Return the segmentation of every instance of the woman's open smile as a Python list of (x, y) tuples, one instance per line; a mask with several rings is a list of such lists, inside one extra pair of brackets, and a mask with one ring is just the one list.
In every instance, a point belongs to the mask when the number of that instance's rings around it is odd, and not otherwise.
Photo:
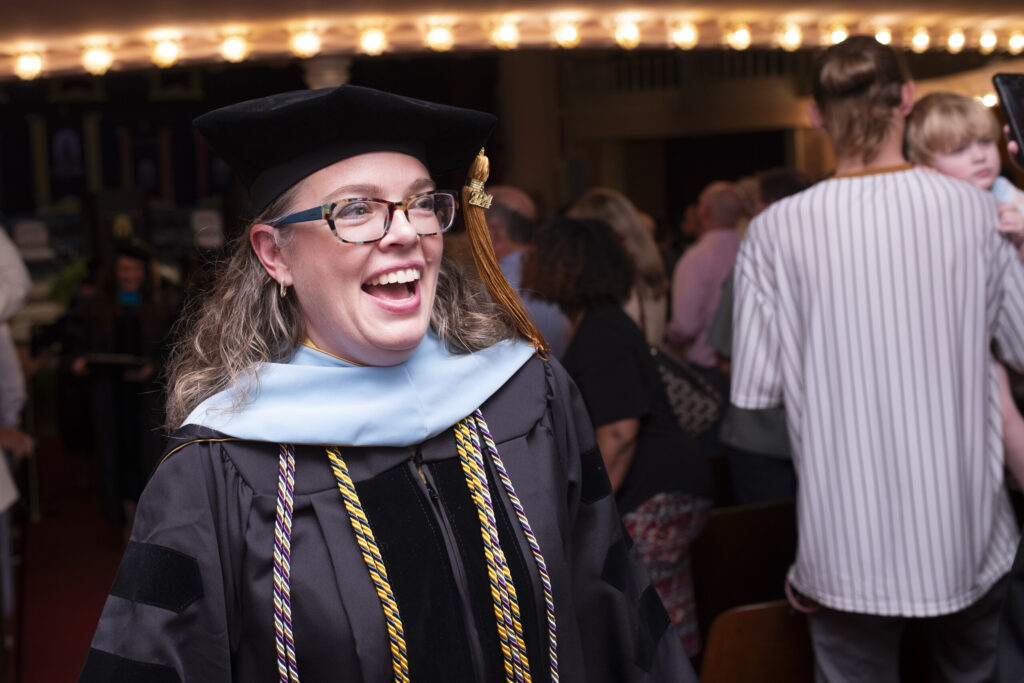
[(413, 309), (419, 305), (420, 295), (419, 284), (422, 266), (410, 266), (387, 271), (377, 275), (373, 276), (363, 283), (362, 290), (369, 296), (375, 299), (376, 303), (386, 309), (395, 312)]

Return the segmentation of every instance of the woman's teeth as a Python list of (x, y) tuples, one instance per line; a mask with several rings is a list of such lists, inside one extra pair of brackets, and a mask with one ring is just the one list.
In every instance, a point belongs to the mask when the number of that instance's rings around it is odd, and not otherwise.
[(409, 268), (382, 274), (366, 282), (369, 286), (411, 282), (420, 279), (420, 272), (414, 268)]

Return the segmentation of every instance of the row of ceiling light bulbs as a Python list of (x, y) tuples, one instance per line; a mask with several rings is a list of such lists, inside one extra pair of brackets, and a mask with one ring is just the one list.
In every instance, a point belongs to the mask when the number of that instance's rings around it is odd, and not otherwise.
[[(957, 28), (944, 34), (946, 50), (955, 54), (970, 46), (974, 46), (983, 53), (991, 53), (1000, 46), (1000, 37), (994, 30), (988, 29), (976, 32), (976, 39), (969, 46), (968, 33)], [(159, 35), (153, 40), (151, 58), (158, 67), (168, 67), (177, 63), (182, 56), (182, 43), (180, 35)], [(82, 67), (91, 74), (102, 75), (110, 69), (115, 60), (114, 51), (103, 42), (86, 46), (81, 57)], [(290, 52), (301, 58), (313, 57), (321, 51), (322, 39), (318, 30), (306, 29), (291, 33)], [(240, 32), (225, 36), (219, 46), (220, 55), (228, 62), (243, 62), (251, 52), (250, 40)], [(40, 75), (44, 67), (43, 54), (37, 50), (27, 50), (15, 55), (14, 73), (20, 78), (30, 80)], [(669, 42), (680, 49), (692, 49), (700, 43), (700, 31), (694, 22), (682, 21), (669, 26)], [(380, 55), (388, 49), (389, 43), (384, 28), (364, 28), (358, 36), (358, 51), (368, 55)], [(779, 26), (772, 36), (770, 45), (789, 51), (798, 50), (804, 43), (804, 31), (798, 23)], [(428, 27), (424, 37), (425, 46), (439, 52), (450, 50), (456, 44), (453, 26), (439, 24)], [(636, 21), (620, 20), (615, 24), (613, 36), (616, 43), (624, 49), (633, 49), (641, 44), (641, 27)], [(500, 49), (513, 49), (520, 44), (520, 30), (514, 21), (496, 24), (490, 35), (491, 43)], [(565, 21), (554, 26), (551, 37), (558, 46), (568, 49), (578, 46), (582, 40), (579, 22)], [(729, 26), (722, 35), (724, 44), (736, 50), (745, 50), (753, 44), (754, 34), (746, 23), (736, 23)], [(929, 28), (921, 26), (904, 33), (903, 46), (920, 53), (935, 47)], [(841, 42), (850, 34), (844, 25), (831, 25), (821, 32), (819, 43), (827, 45)], [(1005, 50), (1015, 55), (1024, 51), (1024, 31), (1017, 30), (1005, 34)], [(893, 31), (887, 27), (876, 28), (875, 39), (884, 44), (891, 44), (894, 39)]]
[[(945, 44), (933, 44), (932, 33), (926, 26), (918, 26), (903, 34), (903, 46), (917, 53), (922, 53), (933, 47), (944, 48), (949, 52), (955, 54), (970, 46), (976, 47), (983, 54), (993, 53), (1000, 45), (1000, 36), (994, 29), (986, 29), (976, 32), (977, 38), (969, 45), (968, 32), (961, 28), (955, 28), (940, 36), (945, 37)], [(803, 45), (804, 37), (801, 27), (795, 23), (783, 26), (773, 36), (773, 45), (790, 51), (798, 49)], [(751, 45), (751, 34), (748, 26), (740, 26), (725, 34), (725, 42), (735, 49), (745, 49)], [(829, 45), (841, 42), (848, 37), (849, 32), (845, 25), (838, 24), (827, 27), (822, 34), (822, 44)], [(1017, 55), (1024, 51), (1024, 31), (1016, 30), (1006, 34), (1005, 49), (1012, 54)], [(889, 46), (895, 40), (892, 28), (882, 26), (875, 29), (874, 36), (878, 42)]]

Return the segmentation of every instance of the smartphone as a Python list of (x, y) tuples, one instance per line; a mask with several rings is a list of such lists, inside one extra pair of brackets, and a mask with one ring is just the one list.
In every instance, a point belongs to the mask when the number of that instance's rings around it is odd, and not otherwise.
[(996, 73), (992, 79), (1009, 126), (1012, 138), (1017, 142), (1018, 152), (1015, 159), (1019, 167), (1024, 168), (1024, 73)]

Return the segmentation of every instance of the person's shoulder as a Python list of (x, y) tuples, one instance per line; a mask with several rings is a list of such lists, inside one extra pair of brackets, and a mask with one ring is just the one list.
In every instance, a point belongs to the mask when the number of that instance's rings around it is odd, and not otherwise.
[(630, 354), (640, 349), (648, 351), (646, 339), (635, 321), (620, 306), (608, 305), (589, 310), (583, 317), (575, 333), (566, 356), (566, 364), (571, 374), (597, 370), (601, 371), (611, 359)]
[(750, 220), (745, 235), (756, 238), (767, 232), (778, 229), (779, 225), (791, 223), (790, 217), (793, 211), (802, 207), (818, 205), (821, 194), (825, 192), (824, 181), (815, 184), (797, 193), (780, 199), (773, 202)]
[[(546, 359), (535, 353), (481, 406), (481, 410), (488, 419), (492, 434), (496, 441), (503, 441), (524, 434), (534, 427), (544, 414), (549, 399), (552, 394), (552, 385), (561, 366), (553, 359)], [(500, 419), (490, 420), (490, 415), (498, 415)]]
[(153, 479), (170, 480), (175, 485), (198, 484), (201, 480), (231, 482), (230, 487), (242, 487), (260, 496), (275, 496), (282, 457), (292, 457), (295, 469), (295, 495), (306, 494), (331, 489), (336, 485), (324, 455), (326, 446), (322, 444), (289, 444), (240, 438), (206, 427), (187, 423), (170, 435), (165, 451), (153, 473)]
[(168, 436), (167, 444), (161, 460), (166, 460), (173, 455), (186, 449), (194, 449), (212, 444), (232, 442), (240, 442), (241, 440), (224, 433), (205, 426), (194, 424), (184, 424), (177, 429)]
[(621, 306), (605, 305), (590, 310), (583, 316), (576, 334), (581, 335), (581, 339), (588, 342), (592, 341), (600, 345), (617, 343), (618, 339), (635, 337), (642, 338), (642, 333), (637, 325)]
[(714, 240), (706, 239), (706, 236), (701, 236), (691, 245), (684, 251), (677, 261), (673, 269), (673, 276), (682, 271), (691, 271), (707, 260), (709, 256), (717, 247)]
[(168, 437), (166, 446), (153, 475), (158, 475), (164, 470), (179, 472), (193, 470), (197, 473), (207, 468), (221, 468), (228, 465), (248, 480), (244, 473), (248, 469), (264, 467), (264, 462), (275, 468), (280, 448), (280, 444), (243, 439), (203, 426), (192, 424), (185, 424), (176, 430)]
[(760, 212), (750, 220), (741, 243), (741, 249), (744, 242), (749, 250), (750, 245), (759, 245), (766, 237), (770, 240), (772, 234), (778, 231), (782, 215), (778, 200)]
[(994, 218), (997, 212), (998, 202), (991, 191), (977, 187), (971, 183), (940, 173), (921, 169), (919, 173), (919, 198), (934, 204), (940, 214), (964, 216), (962, 222), (972, 223), (986, 233), (992, 231), (995, 225)]
[(973, 184), (927, 167), (916, 166), (907, 172), (909, 178), (922, 188), (937, 192), (949, 198), (968, 197), (991, 200), (991, 192), (977, 187)]
[(579, 393), (572, 375), (559, 359), (552, 356), (545, 357), (535, 354), (496, 392), (479, 408), (487, 420), (490, 432), (496, 443), (507, 441), (529, 434), (553, 414), (572, 412), (575, 402), (579, 400)]
[(619, 306), (609, 304), (596, 307), (589, 310), (585, 313), (581, 320), (581, 327), (585, 325), (596, 325), (603, 326), (616, 324), (620, 324), (625, 320), (631, 320), (624, 310)]

